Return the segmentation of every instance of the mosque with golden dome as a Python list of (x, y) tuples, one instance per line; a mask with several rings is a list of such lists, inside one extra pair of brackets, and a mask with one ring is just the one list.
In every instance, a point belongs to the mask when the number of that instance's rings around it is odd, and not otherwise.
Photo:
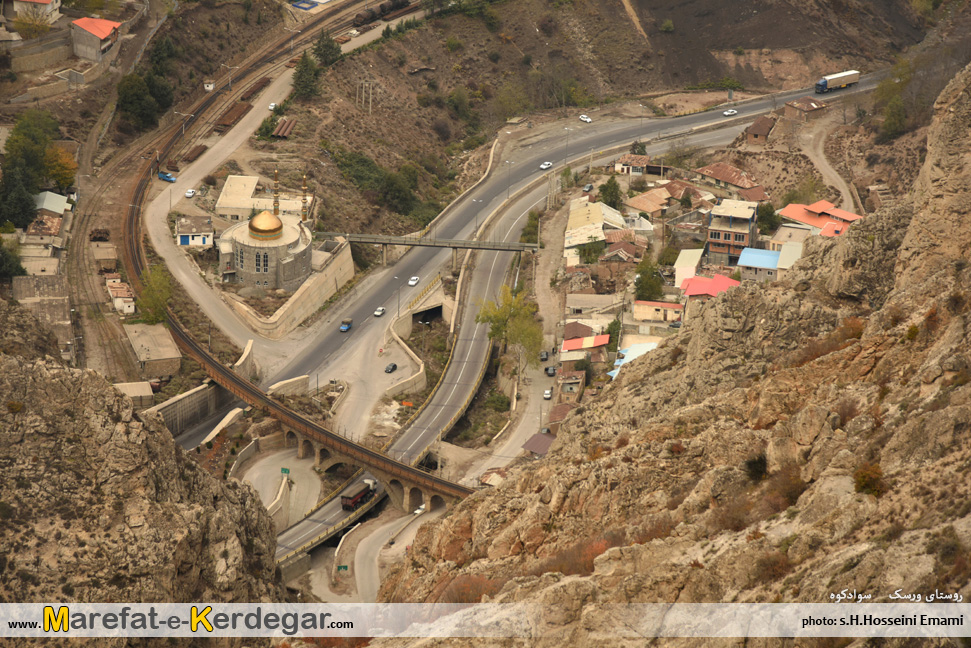
[(308, 209), (305, 178), (303, 206), (299, 217), (280, 214), (277, 178), (275, 173), (273, 211), (262, 211), (248, 220), (231, 226), (221, 234), (218, 244), (223, 280), (266, 289), (281, 289), (293, 293), (309, 277), (312, 267), (312, 234), (307, 219)]

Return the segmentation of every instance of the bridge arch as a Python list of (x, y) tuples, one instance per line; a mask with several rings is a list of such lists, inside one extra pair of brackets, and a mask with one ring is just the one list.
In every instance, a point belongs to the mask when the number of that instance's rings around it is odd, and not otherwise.
[(301, 459), (309, 457), (314, 457), (315, 454), (314, 449), (314, 445), (311, 441), (307, 439), (301, 440), (298, 448), (298, 452), (297, 457)]
[(329, 449), (323, 446), (319, 446), (317, 449), (317, 454), (315, 462), (316, 466), (327, 466), (332, 459), (332, 454)]
[(296, 434), (291, 430), (287, 430), (284, 438), (286, 447), (293, 447), (297, 446), (298, 442), (298, 438)]
[(445, 499), (441, 496), (437, 494), (433, 494), (430, 499), (429, 511), (434, 511), (446, 508), (446, 503)]
[(419, 507), (424, 503), (424, 495), (421, 489), (417, 487), (412, 487), (409, 491), (407, 503), (407, 510), (413, 511)]
[(401, 482), (396, 479), (391, 479), (388, 484), (388, 492), (393, 501), (404, 502), (404, 488)]

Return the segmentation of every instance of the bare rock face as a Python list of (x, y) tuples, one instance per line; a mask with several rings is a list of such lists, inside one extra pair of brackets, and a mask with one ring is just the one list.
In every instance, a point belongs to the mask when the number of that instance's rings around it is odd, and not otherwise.
[[(130, 401), (94, 372), (66, 369), (49, 356), (56, 353), (45, 336), (30, 337), (38, 325), (18, 326), (0, 328), (0, 349), (17, 351), (17, 356), (0, 353), (0, 600), (8, 602), (99, 601), (163, 602), (200, 601), (251, 602), (285, 600), (285, 592), (275, 575), (273, 525), (252, 488), (240, 483), (215, 481), (176, 445), (160, 420), (135, 414)], [(3, 304), (0, 314), (8, 322), (25, 317), (23, 310)]]
[(462, 590), (473, 599), (546, 601), (551, 610), (545, 640), (580, 646), (594, 645), (600, 605), (613, 602), (705, 602), (828, 601), (831, 591), (849, 587), (884, 602), (895, 590), (960, 592), (971, 598), (971, 484), (965, 476), (971, 457), (971, 341), (967, 325), (971, 301), (971, 131), (971, 70), (958, 74), (938, 100), (925, 162), (912, 199), (862, 220), (837, 240), (812, 239), (788, 280), (764, 286), (747, 283), (705, 304), (677, 336), (626, 367), (598, 398), (571, 411), (548, 457), (515, 470), (501, 487), (473, 495), (443, 518), (420, 528), (408, 564), (399, 565), (383, 584), (381, 596), (388, 600), (433, 600), (456, 595), (458, 583), (479, 585)]

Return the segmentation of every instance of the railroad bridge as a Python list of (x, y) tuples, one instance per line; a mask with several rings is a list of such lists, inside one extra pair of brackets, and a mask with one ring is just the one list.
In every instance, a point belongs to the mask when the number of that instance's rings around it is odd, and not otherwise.
[(297, 458), (313, 458), (315, 467), (325, 471), (341, 464), (357, 466), (365, 469), (383, 485), (394, 506), (410, 513), (423, 504), (429, 511), (462, 500), (464, 494), (443, 489), (440, 482), (434, 482), (428, 479), (421, 479), (421, 475), (433, 478), (430, 474), (419, 471), (420, 475), (403, 474), (399, 471), (393, 472), (371, 463), (366, 464), (324, 443), (288, 429), (285, 433), (286, 446), (297, 447)]

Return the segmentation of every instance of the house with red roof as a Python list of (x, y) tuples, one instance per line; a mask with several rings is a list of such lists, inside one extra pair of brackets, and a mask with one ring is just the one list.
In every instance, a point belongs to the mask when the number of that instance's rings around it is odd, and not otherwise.
[(623, 155), (615, 161), (615, 172), (618, 173), (633, 175), (641, 175), (647, 173), (650, 162), (650, 156), (632, 154), (628, 153)]
[(685, 315), (687, 315), (692, 303), (703, 302), (724, 292), (733, 287), (738, 286), (740, 282), (725, 276), (716, 274), (712, 277), (695, 276), (686, 279), (680, 288), (685, 301)]
[(812, 234), (829, 237), (834, 237), (843, 234), (851, 224), (863, 218), (862, 216), (836, 207), (828, 201), (821, 200), (809, 206), (795, 203), (790, 204), (780, 210), (779, 215), (786, 220), (808, 226), (812, 229)]
[(52, 24), (61, 17), (60, 9), (61, 7), (61, 0), (14, 0), (13, 5), (14, 15), (18, 18), (36, 18), (42, 20), (48, 24)]
[(80, 58), (100, 62), (118, 40), (121, 23), (98, 18), (83, 17), (72, 22), (71, 27), (74, 54)]

